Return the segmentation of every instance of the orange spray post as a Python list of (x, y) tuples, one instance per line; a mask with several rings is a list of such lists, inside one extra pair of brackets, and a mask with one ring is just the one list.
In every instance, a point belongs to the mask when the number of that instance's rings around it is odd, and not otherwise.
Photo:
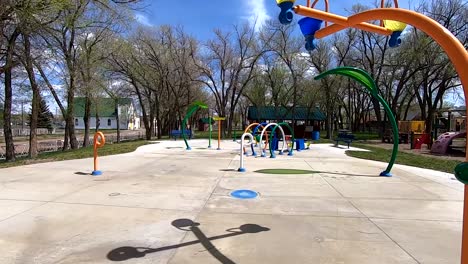
[(105, 144), (105, 138), (103, 133), (101, 132), (97, 132), (94, 136), (94, 145), (93, 143), (94, 151), (94, 169), (92, 173), (93, 177), (94, 176), (102, 175), (102, 171), (98, 170), (98, 164), (97, 160), (98, 154), (98, 148), (103, 147)]
[(222, 121), (226, 119), (225, 117), (214, 117), (213, 120), (218, 121), (218, 146), (217, 150), (218, 150), (222, 149), (220, 147), (221, 134), (222, 126)]

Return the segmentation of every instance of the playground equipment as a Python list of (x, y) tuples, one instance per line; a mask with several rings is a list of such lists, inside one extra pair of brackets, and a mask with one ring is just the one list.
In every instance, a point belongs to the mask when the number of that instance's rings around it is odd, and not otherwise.
[(182, 123), (182, 134), (186, 147), (187, 150), (191, 150), (191, 148), (188, 143), (187, 140), (184, 130), (186, 127), (187, 120), (189, 119), (191, 115), (197, 111), (199, 109), (207, 109), (208, 107), (207, 105), (202, 102), (194, 102), (189, 108), (186, 115), (183, 120)]
[[(310, 1), (308, 1), (308, 6), (293, 6), (294, 0), (276, 0), (281, 9), (280, 18), (281, 23), (288, 24), (292, 22), (293, 18), (293, 12), (297, 14), (317, 19), (326, 20), (335, 23), (318, 30), (314, 34), (314, 38), (319, 39), (342, 30), (348, 27), (352, 27), (368, 31), (385, 35), (391, 35), (395, 32), (392, 29), (367, 23), (364, 21), (383, 20), (391, 20), (409, 24), (421, 30), (436, 41), (446, 53), (452, 62), (454, 67), (459, 75), (460, 81), (464, 89), (465, 105), (468, 105), (468, 71), (465, 70), (468, 66), (468, 53), (463, 44), (450, 32), (436, 21), (422, 14), (412, 11), (398, 8), (398, 1), (394, 0), (395, 8), (380, 8), (368, 10), (353, 15), (349, 17), (344, 17), (314, 9), (309, 7)], [(467, 151), (466, 161), (458, 165), (455, 169), (455, 175), (459, 181), (465, 184), (464, 191), (463, 238), (462, 237), (461, 264), (468, 264), (468, 158), (468, 143), (466, 147)]]
[(209, 143), (208, 148), (209, 148), (213, 147), (211, 145), (212, 131), (212, 127), (211, 118), (209, 115)]
[(421, 149), (423, 144), (425, 144), (429, 147), (431, 143), (431, 138), (430, 134), (424, 133), (413, 133), (415, 132), (411, 133), (410, 142), (410, 149)]
[[(280, 130), (282, 134), (283, 140), (284, 138), (281, 150), (279, 151), (280, 155), (281, 155), (286, 148), (285, 149), (286, 142), (285, 137), (286, 139), (285, 134), (282, 128), (279, 125)], [(261, 139), (263, 138), (263, 136), (269, 127), (273, 126), (278, 127), (278, 124), (276, 123), (268, 123), (264, 128), (261, 133), (260, 138)], [(258, 144), (260, 152), (261, 152), (261, 157), (265, 157), (266, 156), (265, 152), (262, 148), (262, 141), (260, 140), (259, 144)], [(272, 150), (273, 147), (271, 143), (271, 135), (270, 137), (270, 158), (275, 158), (274, 154)], [(273, 136), (273, 131), (272, 134)]]
[[(275, 158), (274, 147), (272, 143), (273, 139), (274, 131), (278, 128), (279, 128), (283, 137), (283, 143), (280, 151), (279, 152), (280, 155), (284, 154), (283, 153), (287, 148), (286, 140), (286, 136), (283, 129), (280, 125), (287, 125), (288, 127), (291, 131), (293, 138), (293, 143), (294, 141), (294, 131), (285, 123), (278, 123), (280, 124), (275, 123), (271, 123), (267, 125), (266, 125), (261, 134), (260, 133), (260, 138), (263, 138), (263, 136), (266, 132), (269, 127), (274, 126), (275, 126), (272, 131), (270, 137), (270, 158)], [(262, 157), (265, 157), (266, 155), (264, 151), (262, 151), (262, 142), (260, 141), (258, 145)], [(293, 155), (294, 144), (291, 144), (291, 148), (289, 151), (288, 155), (291, 156)]]
[[(310, 0), (307, 1), (307, 6), (302, 6), (298, 5), (293, 7), (295, 0), (277, 0), (277, 5), (280, 7), (281, 11), (278, 18), (281, 24), (288, 24), (293, 21), (294, 13), (292, 12), (305, 16), (305, 17), (299, 20), (298, 23), (306, 41), (305, 48), (310, 51), (315, 49), (315, 38), (319, 39), (349, 27), (353, 27), (364, 30), (385, 35), (390, 35), (389, 44), (390, 47), (398, 47), (401, 43), (400, 35), (406, 27), (406, 23), (394, 20), (381, 20), (380, 26), (369, 23), (363, 22), (369, 19), (359, 21), (355, 23), (348, 18), (334, 14), (328, 13), (328, 0), (325, 0), (325, 12), (314, 9), (315, 5), (319, 0), (315, 0), (311, 5)], [(325, 20), (325, 28), (320, 30), (323, 20)], [(381, 0), (381, 8), (384, 8), (385, 1)], [(398, 1), (394, 0), (395, 8), (398, 8)], [(328, 21), (336, 23), (328, 26)]]
[(438, 154), (446, 154), (447, 151), (450, 144), (452, 143), (453, 139), (466, 137), (466, 132), (446, 132), (438, 137), (436, 141), (433, 144), (431, 149), (431, 153)]
[[(246, 171), (244, 165), (244, 159), (245, 145), (252, 145), (255, 143), (253, 135), (250, 133), (245, 133), (241, 136), (240, 147), (240, 166), (238, 170), (240, 172), (244, 172)], [(245, 137), (249, 137), (249, 142), (245, 143)]]
[[(270, 158), (275, 158), (274, 149), (275, 151), (275, 146), (272, 145), (277, 143), (274, 139), (275, 131), (278, 127), (282, 135), (283, 142), (281, 150), (278, 151), (281, 156), (287, 148), (286, 136), (282, 127), (282, 125), (286, 126), (291, 131), (292, 135), (293, 143), (294, 141), (294, 134), (292, 128), (286, 123), (268, 123), (270, 124), (262, 123), (253, 123), (246, 128), (244, 133), (241, 137), (240, 144), (240, 166), (238, 170), (240, 172), (245, 172), (244, 161), (244, 154), (248, 154), (245, 149), (249, 144), (252, 148), (252, 156), (256, 156), (254, 149), (254, 144), (257, 144), (261, 153), (261, 157), (265, 157), (266, 146), (269, 144)], [(260, 135), (257, 139), (254, 135), (256, 131), (259, 127), (263, 128)], [(290, 149), (288, 155), (291, 156), (293, 155), (293, 148), (295, 144), (291, 143)], [(270, 137), (268, 141), (268, 129), (273, 126), (274, 126), (270, 134)], [(256, 126), (252, 133), (247, 132), (254, 126)], [(263, 137), (265, 134), (265, 143), (262, 149), (263, 141)], [(249, 141), (245, 142), (245, 137), (249, 137)]]
[(223, 117), (214, 117), (213, 120), (218, 121), (218, 146), (217, 150), (221, 150), (220, 145), (221, 138), (222, 122), (223, 121), (227, 118)]
[[(286, 150), (287, 148), (287, 142), (286, 137), (283, 130), (281, 126), (285, 126), (290, 130), (292, 139), (291, 144), (290, 151), (289, 149), (288, 155), (291, 156), (293, 155), (294, 142), (295, 142), (294, 132), (292, 128), (287, 123), (283, 122), (275, 125), (275, 126), (272, 130), (270, 137), (270, 158), (275, 158), (274, 151), (274, 149), (272, 145), (273, 141), (273, 137), (275, 134), (275, 130), (278, 128), (280, 128), (281, 133), (282, 131), (283, 139), (283, 149), (280, 151), (279, 152), (280, 155), (282, 155), (286, 144)], [(298, 151), (300, 151), (300, 148), (298, 148)]]
[[(410, 142), (411, 136), (418, 138), (419, 137), (423, 134), (425, 127), (425, 121), (398, 121), (399, 139), (399, 143), (403, 143), (408, 144), (406, 143)], [(394, 139), (393, 138), (392, 134), (386, 132), (385, 130), (384, 137), (384, 141), (389, 141), (387, 142), (392, 143)]]
[(339, 67), (322, 73), (313, 79), (317, 80), (321, 79), (330, 74), (336, 74), (346, 76), (351, 78), (357, 81), (363, 85), (372, 96), (380, 102), (383, 106), (392, 126), (393, 136), (394, 140), (393, 145), (392, 155), (389, 163), (387, 167), (384, 171), (380, 173), (380, 176), (384, 176), (391, 177), (391, 169), (393, 166), (397, 155), (398, 149), (398, 139), (399, 135), (398, 130), (398, 126), (394, 115), (386, 101), (380, 96), (376, 85), (374, 81), (366, 71), (352, 67)]
[[(246, 128), (243, 133), (247, 133), (252, 130), (250, 129), (255, 126), (255, 127), (250, 134), (255, 135), (259, 128), (263, 128), (262, 129), (268, 124), (266, 123), (253, 123), (246, 127)], [(255, 143), (258, 144), (258, 142), (262, 140), (262, 139), (259, 135), (258, 138), (254, 136)], [(256, 157), (256, 153), (254, 148), (254, 144), (251, 145), (252, 151), (252, 155)], [(266, 131), (266, 143), (264, 149), (265, 150), (268, 143), (268, 135)], [(248, 154), (247, 153), (244, 147), (244, 154)]]
[(94, 169), (92, 173), (93, 177), (94, 176), (102, 175), (102, 171), (98, 170), (98, 164), (97, 160), (98, 156), (98, 148), (100, 148), (104, 146), (105, 144), (105, 137), (103, 133), (101, 132), (96, 132), (94, 136), (94, 142), (93, 146), (94, 150)]

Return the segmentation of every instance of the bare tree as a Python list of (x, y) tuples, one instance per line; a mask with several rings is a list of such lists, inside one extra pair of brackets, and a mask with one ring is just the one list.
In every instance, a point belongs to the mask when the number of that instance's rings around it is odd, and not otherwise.
[(231, 135), (234, 113), (243, 91), (254, 77), (254, 70), (260, 57), (265, 51), (265, 47), (259, 46), (254, 28), (244, 24), (244, 26), (234, 26), (234, 32), (225, 33), (220, 30), (214, 30), (215, 38), (206, 43), (207, 52), (203, 54), (201, 59), (194, 58), (195, 63), (203, 75), (198, 80), (208, 87), (215, 99), (216, 105), (216, 110), (220, 116), (227, 116), (227, 121), (225, 124), (228, 136)]

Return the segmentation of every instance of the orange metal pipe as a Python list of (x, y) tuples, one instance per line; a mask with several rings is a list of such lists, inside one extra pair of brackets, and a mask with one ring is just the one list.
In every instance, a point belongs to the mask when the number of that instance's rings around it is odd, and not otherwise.
[[(384, 8), (385, 2), (385, 0), (381, 0), (381, 8)], [(383, 20), (380, 20), (380, 26), (383, 27), (384, 27), (384, 23)]]
[[(398, 1), (399, 0), (395, 0), (393, 1), (394, 3), (394, 8), (399, 8)], [(381, 0), (381, 8), (385, 8), (385, 5), (384, 7), (385, 3), (385, 0)]]
[[(307, 7), (314, 8), (315, 8), (315, 6), (318, 2), (320, 0), (315, 0), (312, 5), (308, 4), (310, 3), (310, 0), (308, 0), (307, 5)], [(328, 12), (329, 12), (329, 9), (328, 0), (325, 0), (325, 11)], [(328, 21), (325, 21), (325, 27), (328, 26)]]
[(254, 126), (260, 125), (260, 123), (253, 123), (249, 125), (249, 127), (248, 125), (244, 131), (244, 133), (247, 133), (251, 127), (252, 128)]
[(393, 32), (385, 28), (365, 22), (354, 24), (350, 24), (347, 17), (345, 17), (314, 9), (298, 5), (294, 7), (294, 12), (300, 15), (311, 17), (335, 23), (334, 25), (329, 26), (317, 31), (315, 34), (316, 39), (322, 38), (336, 32), (351, 26), (360, 29), (375, 33), (386, 35), (389, 35)]
[[(94, 136), (94, 141), (93, 145), (94, 151), (94, 171), (97, 171), (98, 163), (97, 159), (98, 157), (98, 153), (97, 149), (104, 146), (105, 144), (105, 137), (103, 133), (101, 132), (97, 132)], [(99, 139), (100, 137), (100, 141)]]
[[(399, 8), (398, 4), (398, 0), (394, 0), (394, 6), (395, 8)], [(381, 8), (385, 8), (385, 0), (381, 0)], [(384, 26), (384, 22), (382, 19), (380, 22), (380, 26), (382, 27)]]
[[(329, 10), (329, 5), (328, 0), (325, 0), (325, 10), (328, 14)], [(325, 21), (325, 27), (329, 26), (328, 25), (328, 21)]]
[[(360, 26), (352, 25), (348, 26), (344, 26), (339, 24), (333, 24), (317, 31), (314, 36), (318, 39), (323, 38), (340, 31), (345, 29), (349, 27), (359, 28), (360, 29), (371, 32), (383, 35), (391, 35), (392, 31), (383, 27), (380, 27), (376, 25), (365, 23), (361, 23)], [(368, 24), (366, 28), (360, 27), (364, 24)]]
[[(315, 8), (315, 6), (318, 2), (320, 0), (315, 0), (311, 6), (308, 4), (307, 7)], [(309, 4), (309, 1), (308, 2)]]
[[(244, 133), (247, 133), (252, 127), (260, 125), (263, 129), (265, 127), (259, 123), (253, 123), (249, 125), (244, 131)], [(265, 143), (266, 143), (264, 148), (265, 150), (268, 143), (268, 133), (269, 132), (265, 131), (266, 139)]]

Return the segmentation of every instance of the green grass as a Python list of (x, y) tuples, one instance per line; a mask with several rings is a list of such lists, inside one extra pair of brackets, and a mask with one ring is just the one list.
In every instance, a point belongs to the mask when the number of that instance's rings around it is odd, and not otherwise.
[(360, 132), (353, 132), (352, 134), (354, 135), (356, 140), (373, 140), (382, 138), (376, 133)]
[(321, 138), (318, 140), (314, 140), (313, 139), (312, 144), (323, 144), (334, 143), (334, 141), (326, 138)]
[[(88, 147), (75, 150), (71, 150), (54, 152), (41, 153), (37, 158), (33, 159), (23, 158), (19, 158), (14, 162), (10, 162), (0, 161), (0, 168), (12, 167), (44, 162), (67, 160), (78, 159), (93, 157), (93, 147)], [(138, 140), (136, 141), (131, 141), (118, 144), (107, 144), (98, 150), (98, 156), (105, 156), (126, 153), (135, 151), (139, 147), (150, 143), (144, 140)]]
[[(449, 173), (453, 173), (456, 165), (461, 161), (442, 159), (403, 152), (398, 152), (397, 158), (395, 163), (398, 164), (406, 165), (423, 168), (435, 170)], [(370, 146), (365, 144), (353, 143), (354, 148), (355, 147), (369, 150), (369, 152), (346, 150), (347, 155), (352, 157), (370, 160), (389, 162), (391, 155), (391, 150)]]
[(319, 172), (309, 170), (291, 169), (260, 169), (262, 170), (258, 170), (254, 171), (254, 172), (266, 174), (312, 174), (317, 173)]

